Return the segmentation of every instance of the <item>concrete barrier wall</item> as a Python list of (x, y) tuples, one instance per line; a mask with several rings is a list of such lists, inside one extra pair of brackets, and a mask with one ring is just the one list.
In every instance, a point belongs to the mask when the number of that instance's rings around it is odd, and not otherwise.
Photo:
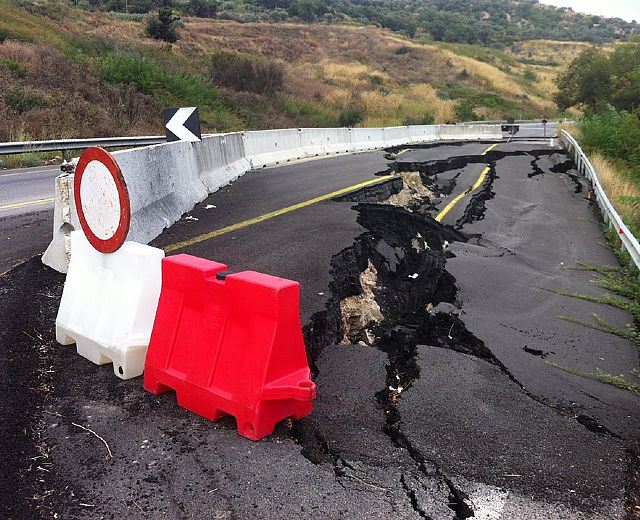
[(188, 142), (179, 142), (117, 152), (113, 154), (121, 169), (128, 188), (131, 206), (131, 222), (128, 240), (146, 244), (179, 219), (184, 212), (189, 210), (208, 195), (208, 188), (200, 177), (195, 151), (196, 146)]
[(350, 132), (353, 149), (358, 151), (371, 150), (384, 148), (386, 146), (384, 142), (383, 128), (352, 128)]
[(274, 165), (292, 160), (307, 157), (302, 146), (301, 129), (283, 129), (281, 130), (250, 131), (243, 133), (245, 153), (251, 164), (252, 168), (260, 168), (270, 165)]
[[(198, 143), (174, 142), (117, 152), (113, 154), (123, 173), (129, 192), (131, 204), (131, 224), (127, 239), (146, 244), (207, 196), (250, 170), (298, 159), (337, 153), (365, 151), (441, 139), (480, 140), (498, 140), (502, 138), (500, 125), (423, 125), (385, 128), (363, 128), (291, 129), (256, 131), (208, 136)], [(73, 175), (64, 174), (56, 178), (53, 239), (43, 257), (43, 262), (61, 272), (66, 272), (70, 256), (70, 232), (80, 228), (73, 197)]]
[(414, 144), (425, 142), (435, 141), (439, 139), (439, 126), (435, 125), (417, 125), (413, 126), (409, 126), (409, 134), (410, 142)]
[(203, 138), (202, 142), (194, 144), (194, 151), (200, 176), (210, 193), (231, 182), (251, 169), (250, 162), (246, 155), (244, 147), (244, 141), (242, 133), (229, 133)]
[(487, 139), (491, 140), (498, 139), (502, 139), (501, 125), (477, 125), (461, 124), (459, 125), (439, 125), (439, 138), (443, 140), (480, 140)]
[(311, 157), (325, 154), (343, 153), (357, 151), (352, 142), (351, 135), (351, 129), (345, 128), (306, 128), (301, 130), (302, 147), (307, 157)]
[(53, 235), (52, 240), (44, 253), (42, 257), (42, 262), (47, 265), (60, 272), (67, 272), (69, 262), (71, 253), (71, 241), (70, 232), (81, 228), (75, 207), (73, 191), (73, 184), (74, 176), (69, 174), (60, 174), (55, 180), (54, 198)]
[(411, 140), (408, 126), (402, 126), (400, 127), (391, 127), (383, 129), (383, 138), (386, 147), (402, 146), (400, 145), (411, 143)]

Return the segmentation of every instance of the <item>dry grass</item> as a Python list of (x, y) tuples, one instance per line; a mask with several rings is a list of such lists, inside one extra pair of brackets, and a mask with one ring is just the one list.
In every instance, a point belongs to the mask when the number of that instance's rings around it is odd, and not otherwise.
[(640, 206), (623, 202), (620, 198), (627, 197), (640, 197), (640, 189), (635, 182), (629, 180), (620, 172), (616, 168), (609, 159), (598, 153), (594, 153), (589, 157), (609, 198), (619, 212), (633, 222), (640, 222)]
[(590, 44), (582, 42), (570, 42), (546, 40), (530, 40), (512, 45), (510, 52), (516, 58), (522, 60), (533, 60), (551, 63), (556, 63), (560, 66), (564, 66), (571, 62), (581, 51), (591, 46)]
[(581, 134), (580, 131), (580, 127), (574, 123), (562, 122), (557, 125), (557, 135), (559, 136), (562, 130), (569, 132), (578, 142), (580, 139)]
[[(486, 62), (468, 56), (475, 50), (411, 41), (389, 31), (369, 26), (279, 23), (246, 23), (185, 17), (180, 40), (173, 46), (144, 37), (144, 22), (126, 21), (111, 15), (66, 7), (67, 13), (58, 21), (34, 15), (0, 0), (0, 27), (8, 27), (12, 34), (27, 34), (39, 45), (33, 46), (11, 42), (0, 47), (0, 55), (18, 62), (29, 72), (24, 79), (10, 78), (0, 70), (0, 119), (13, 118), (17, 125), (12, 131), (23, 128), (30, 134), (51, 133), (52, 128), (69, 128), (79, 135), (118, 133), (123, 130), (108, 124), (115, 116), (111, 101), (122, 96), (118, 86), (102, 84), (88, 65), (83, 72), (73, 60), (63, 61), (49, 45), (58, 49), (69, 49), (75, 32), (90, 42), (95, 37), (122, 47), (134, 48), (171, 71), (183, 71), (208, 78), (211, 52), (224, 50), (260, 56), (285, 64), (284, 89), (275, 95), (253, 95), (222, 87), (221, 92), (229, 108), (224, 119), (232, 122), (233, 129), (326, 124), (331, 124), (345, 108), (356, 107), (364, 111), (364, 126), (402, 125), (409, 121), (423, 121), (432, 116), (437, 123), (454, 120), (457, 100), (446, 99), (451, 87), (463, 92), (494, 93), (501, 98), (490, 106), (478, 106), (475, 112), (485, 119), (504, 118), (506, 107), (521, 106), (525, 115), (553, 117), (556, 112), (550, 97), (554, 90), (552, 79), (557, 70), (535, 67), (537, 81), (528, 83), (523, 80), (524, 71), (531, 68), (498, 53)], [(17, 116), (3, 105), (3, 93), (11, 86), (36, 89), (50, 96), (51, 104)], [(144, 115), (126, 133), (158, 132), (157, 100), (144, 98)], [(57, 74), (62, 83), (51, 74), (50, 66), (40, 71), (40, 64), (48, 60), (45, 50), (53, 55), (52, 61), (65, 72)], [(545, 46), (555, 46), (556, 42), (536, 42), (531, 51), (543, 56)], [(557, 43), (568, 54), (575, 48)], [(88, 110), (91, 105), (98, 107), (92, 113)], [(401, 46), (408, 52), (396, 53)]]
[(567, 42), (547, 40), (533, 40), (515, 43), (507, 52), (526, 66), (537, 75), (537, 80), (530, 86), (543, 99), (551, 99), (557, 90), (554, 80), (561, 71), (583, 50), (591, 46), (590, 44), (581, 42)]
[[(549, 97), (554, 89), (551, 74), (541, 77), (535, 85), (525, 85), (521, 78), (526, 67), (515, 64), (510, 72), (503, 70), (494, 64), (476, 60), (434, 44), (423, 44), (405, 40), (388, 31), (371, 27), (257, 23), (241, 24), (233, 22), (187, 18), (183, 38), (177, 45), (184, 54), (202, 53), (212, 48), (233, 49), (243, 52), (260, 54), (285, 61), (292, 68), (288, 92), (308, 98), (312, 95), (340, 106), (352, 96), (368, 92), (366, 104), (375, 105), (381, 96), (372, 93), (371, 76), (382, 78), (385, 89), (393, 93), (417, 85), (428, 85), (432, 92), (448, 83), (456, 83), (471, 86), (481, 91), (493, 91), (507, 99), (521, 104), (530, 112), (538, 114), (554, 114), (555, 108)], [(437, 120), (452, 120), (451, 103), (428, 96), (428, 100), (438, 104), (432, 108)], [(479, 109), (483, 113), (500, 118), (504, 115), (501, 110)], [(410, 51), (400, 55), (395, 52), (401, 45)], [(370, 114), (370, 120), (382, 121), (380, 114)], [(390, 116), (388, 121), (397, 120), (398, 116)], [(417, 112), (408, 108), (403, 113)]]
[(59, 29), (54, 21), (48, 19), (43, 17), (31, 14), (10, 4), (4, 0), (0, 0), (0, 29), (6, 30), (12, 37), (26, 41), (50, 45), (62, 45), (67, 41), (64, 32)]

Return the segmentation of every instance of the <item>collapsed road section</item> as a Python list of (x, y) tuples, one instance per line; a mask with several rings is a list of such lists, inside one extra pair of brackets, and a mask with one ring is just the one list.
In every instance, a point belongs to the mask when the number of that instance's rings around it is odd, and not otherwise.
[(173, 395), (149, 396), (136, 380), (114, 381), (111, 367), (96, 367), (54, 342), (53, 325), (64, 278), (32, 260), (0, 278), (7, 385), (7, 404), (25, 413), (2, 413), (12, 470), (2, 486), (18, 490), (5, 495), (4, 506), (15, 517), (119, 517), (316, 518), (534, 519), (633, 518), (637, 456), (632, 449), (639, 435), (640, 400), (636, 394), (560, 370), (550, 362), (584, 371), (603, 370), (632, 379), (638, 364), (638, 348), (627, 340), (559, 319), (560, 314), (588, 315), (595, 311), (618, 326), (630, 321), (627, 314), (590, 302), (568, 298), (549, 290), (592, 291), (588, 273), (563, 268), (579, 261), (601, 265), (616, 261), (612, 252), (597, 245), (601, 232), (579, 178), (562, 150), (520, 141), (492, 148), (480, 143), (390, 150), (386, 166), (379, 155), (362, 156), (372, 178), (378, 173), (392, 178), (204, 240), (195, 240), (203, 231), (252, 218), (247, 208), (273, 213), (266, 201), (286, 198), (282, 188), (312, 186), (334, 167), (351, 176), (357, 167), (355, 158), (335, 158), (264, 170), (255, 178), (247, 176), (209, 197), (154, 242), (155, 246), (186, 243), (180, 251), (301, 281), (305, 340), (319, 394), (311, 416), (278, 424), (275, 433), (256, 444), (237, 436), (232, 418), (211, 423), (175, 406)]

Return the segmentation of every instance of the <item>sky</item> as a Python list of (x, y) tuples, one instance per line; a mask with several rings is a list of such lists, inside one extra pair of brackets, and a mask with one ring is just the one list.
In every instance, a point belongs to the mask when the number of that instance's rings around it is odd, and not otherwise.
[(640, 0), (608, 0), (604, 1), (600, 0), (539, 0), (543, 3), (558, 6), (569, 7), (578, 12), (621, 18), (628, 21), (635, 20), (640, 22)]

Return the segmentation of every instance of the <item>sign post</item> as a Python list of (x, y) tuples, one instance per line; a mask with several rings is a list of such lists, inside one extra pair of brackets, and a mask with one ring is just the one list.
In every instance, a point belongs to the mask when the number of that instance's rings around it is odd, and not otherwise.
[(112, 155), (102, 147), (89, 147), (81, 156), (76, 167), (74, 181), (74, 198), (79, 220), (83, 231), (89, 242), (96, 250), (102, 253), (112, 253), (118, 250), (124, 243), (129, 230), (131, 213), (129, 195), (126, 183), (120, 168)]

